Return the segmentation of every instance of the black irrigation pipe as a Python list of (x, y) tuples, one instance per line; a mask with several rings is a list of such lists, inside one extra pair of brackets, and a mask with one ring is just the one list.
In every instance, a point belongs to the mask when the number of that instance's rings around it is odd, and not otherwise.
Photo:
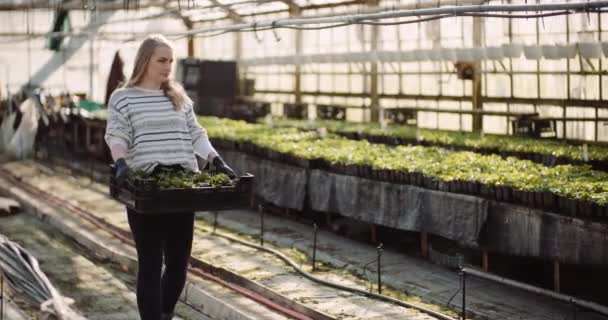
[(474, 276), (479, 278), (488, 280), (531, 292), (537, 294), (552, 298), (560, 301), (572, 304), (603, 315), (608, 317), (608, 307), (601, 305), (597, 303), (581, 299), (568, 295), (548, 290), (510, 279), (480, 271), (472, 268), (461, 267), (460, 270), (462, 289), (462, 307), (464, 311), (466, 304), (466, 279), (467, 275)]
[[(384, 295), (366, 291), (364, 290), (347, 286), (328, 281), (317, 277), (301, 269), (295, 262), (291, 260), (282, 253), (270, 248), (261, 246), (226, 234), (216, 232), (215, 235), (222, 237), (234, 242), (262, 251), (272, 254), (279, 258), (289, 265), (301, 275), (306, 278), (312, 281), (329, 287), (365, 296), (371, 298), (395, 304), (407, 308), (412, 308), (442, 320), (458, 320), (449, 316), (427, 308), (403, 301)], [(197, 228), (205, 230), (201, 227), (197, 227)]]

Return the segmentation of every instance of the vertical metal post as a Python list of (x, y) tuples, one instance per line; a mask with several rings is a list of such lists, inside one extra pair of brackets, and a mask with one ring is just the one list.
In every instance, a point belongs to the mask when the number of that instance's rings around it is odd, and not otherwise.
[(555, 259), (553, 262), (553, 269), (554, 291), (559, 292), (560, 292), (560, 265), (559, 260)]
[[(594, 106), (595, 113), (594, 130), (594, 140), (598, 142), (598, 137), (599, 131), (597, 118), (599, 117), (597, 104), (596, 106)], [(598, 76), (599, 84), (599, 95), (598, 99), (601, 100), (603, 99), (603, 91), (602, 72), (600, 72)], [(598, 37), (599, 37), (598, 41), (602, 42), (602, 22), (601, 15), (602, 14), (598, 13)], [(602, 67), (602, 59), (599, 59), (599, 70), (603, 70)]]
[(214, 211), (214, 216), (213, 229), (213, 233), (217, 232), (216, 231), (216, 230), (218, 223), (218, 211)]
[(378, 285), (378, 294), (382, 294), (382, 290), (381, 273), (381, 258), (383, 249), (383, 245), (384, 244), (380, 243), (377, 248), (377, 265)]
[(489, 261), (488, 252), (485, 250), (483, 250), (482, 253), (482, 268), (484, 272), (488, 272), (489, 268)]
[(0, 320), (3, 320), (4, 318), (4, 279), (4, 275), (0, 273)]
[[(95, 33), (91, 31), (89, 40), (90, 44), (89, 51), (89, 88), (88, 99), (92, 101), (94, 98), (94, 76), (95, 70), (94, 63), (94, 52), (95, 54), (94, 45)], [(94, 25), (96, 18), (96, 13), (91, 7), (91, 14), (90, 18), (93, 22), (90, 24)]]
[(313, 272), (316, 271), (316, 257), (317, 239), (317, 235), (318, 227), (316, 223), (314, 223), (313, 226), (313, 247), (312, 266), (312, 270)]
[(466, 274), (462, 268), (461, 269), (459, 273), (461, 277), (461, 281), (462, 299), (462, 320), (465, 320), (466, 318)]
[(423, 258), (428, 258), (428, 233), (424, 231), (420, 233), (420, 239), (421, 253)]
[(259, 204), (258, 209), (260, 213), (260, 243), (262, 247), (264, 244), (264, 213), (263, 206)]

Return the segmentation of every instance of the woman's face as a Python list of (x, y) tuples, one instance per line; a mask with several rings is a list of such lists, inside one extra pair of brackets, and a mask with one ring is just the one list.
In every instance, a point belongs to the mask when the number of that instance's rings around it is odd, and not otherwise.
[(160, 83), (162, 83), (169, 80), (170, 73), (172, 68), (173, 58), (172, 49), (168, 47), (164, 46), (160, 46), (155, 49), (153, 54), (148, 65), (146, 72), (146, 77), (150, 80)]

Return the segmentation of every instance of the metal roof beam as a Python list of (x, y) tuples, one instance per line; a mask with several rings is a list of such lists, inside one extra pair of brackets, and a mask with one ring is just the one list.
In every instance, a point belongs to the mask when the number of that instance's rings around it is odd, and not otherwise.
[[(0, 11), (12, 11), (34, 9), (44, 9), (53, 10), (58, 6), (51, 4), (53, 3), (47, 0), (42, 0), (31, 3), (12, 4), (4, 2), (0, 3)], [(95, 4), (95, 10), (102, 11), (110, 11), (121, 10), (125, 8), (125, 4), (124, 0), (107, 2), (109, 1), (101, 1), (97, 0)], [(83, 7), (83, 1), (69, 1), (60, 5), (61, 8), (69, 10), (89, 10), (90, 8)], [(158, 7), (163, 7), (166, 2), (165, 0), (149, 0), (139, 4), (139, 8)]]
[(231, 9), (229, 5), (225, 4), (222, 3), (217, 0), (208, 0), (211, 2), (221, 8), (221, 10), (225, 11), (227, 13), (228, 17), (234, 21), (239, 23), (244, 21), (242, 17), (242, 16), (237, 13), (232, 9)]

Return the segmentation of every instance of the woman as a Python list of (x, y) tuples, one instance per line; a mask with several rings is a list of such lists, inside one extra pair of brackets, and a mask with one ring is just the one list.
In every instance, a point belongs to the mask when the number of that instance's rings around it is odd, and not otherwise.
[[(109, 102), (109, 116), (105, 138), (115, 162), (115, 178), (118, 183), (122, 183), (130, 169), (152, 172), (160, 167), (167, 166), (182, 168), (186, 170), (197, 171), (206, 165), (207, 161), (211, 162), (217, 171), (222, 172), (234, 179), (235, 175), (211, 145), (205, 130), (197, 122), (192, 106), (192, 101), (186, 94), (183, 88), (169, 79), (173, 60), (172, 47), (164, 37), (155, 35), (145, 39), (138, 50), (132, 75), (125, 85), (112, 93)], [(135, 242), (138, 258), (137, 297), (139, 312), (142, 320), (172, 319), (174, 309), (185, 283), (193, 236), (194, 213), (190, 212), (167, 214), (142, 214), (127, 209), (128, 220)], [(165, 271), (161, 274), (164, 259)]]

